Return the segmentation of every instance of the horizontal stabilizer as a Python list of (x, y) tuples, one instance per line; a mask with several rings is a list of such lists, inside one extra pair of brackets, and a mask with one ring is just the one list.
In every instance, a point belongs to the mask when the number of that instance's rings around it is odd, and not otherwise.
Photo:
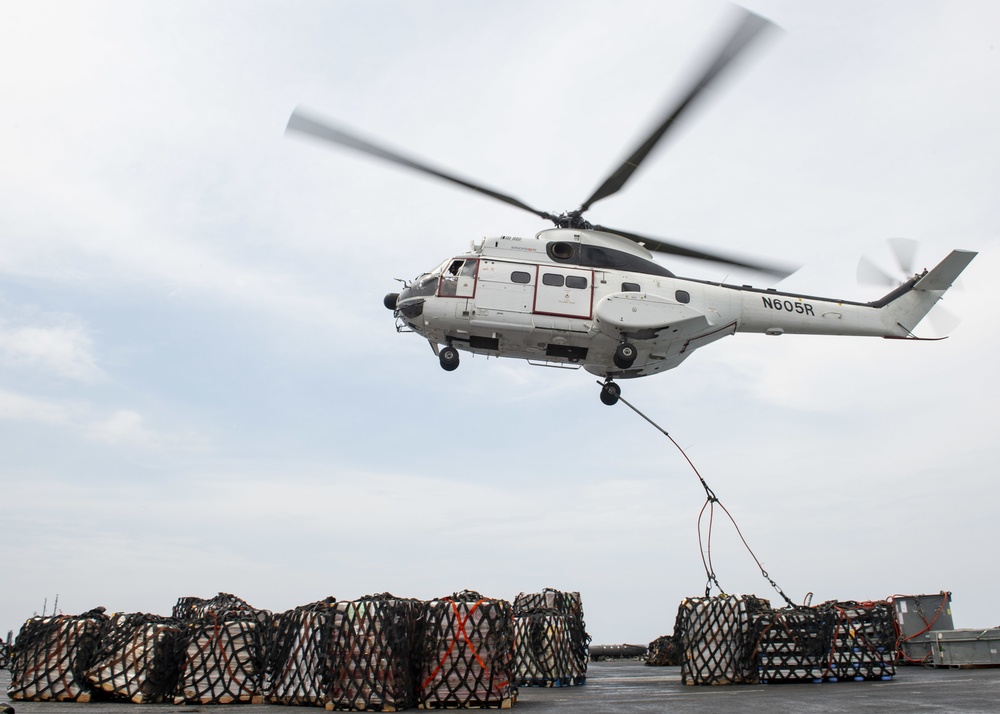
[(974, 251), (955, 249), (945, 259), (929, 272), (914, 285), (914, 290), (933, 291), (944, 291), (948, 289), (959, 275), (969, 264), (975, 258), (978, 253)]

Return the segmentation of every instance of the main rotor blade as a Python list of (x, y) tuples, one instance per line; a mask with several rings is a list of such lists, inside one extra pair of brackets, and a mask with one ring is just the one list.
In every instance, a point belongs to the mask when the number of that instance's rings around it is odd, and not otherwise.
[(661, 123), (653, 132), (595, 192), (592, 196), (581, 205), (579, 212), (584, 212), (594, 203), (615, 193), (622, 188), (642, 162), (666, 133), (701, 93), (750, 42), (767, 27), (774, 26), (768, 20), (740, 8), (743, 16), (735, 31), (716, 54), (714, 59), (675, 108), (666, 115)]
[(746, 268), (772, 275), (782, 279), (794, 273), (799, 267), (774, 263), (762, 263), (750, 261), (740, 257), (733, 256), (691, 248), (672, 242), (647, 237), (627, 231), (602, 226), (597, 229), (624, 237), (641, 245), (650, 251), (693, 258)]
[(409, 157), (369, 142), (343, 130), (308, 116), (297, 107), (291, 115), (285, 131), (296, 131), (310, 135), (316, 138), (359, 151), (382, 159), (444, 180), (486, 195), (549, 220), (553, 218), (551, 214), (535, 209), (515, 198), (433, 166), (424, 161)]

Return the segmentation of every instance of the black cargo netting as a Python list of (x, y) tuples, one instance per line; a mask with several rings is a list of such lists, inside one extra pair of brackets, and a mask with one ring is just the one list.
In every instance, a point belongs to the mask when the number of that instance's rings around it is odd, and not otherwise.
[(267, 616), (263, 613), (250, 613), (238, 618), (232, 613), (225, 619), (212, 615), (187, 624), (188, 642), (174, 703), (202, 704), (259, 703), (263, 701), (261, 688), (266, 648)]
[(112, 699), (125, 700), (135, 703), (161, 702), (170, 700), (176, 687), (184, 652), (184, 640), (183, 623), (173, 619), (140, 613), (113, 615), (102, 639), (93, 664), (86, 672), (87, 679), (95, 688), (104, 692)]
[(890, 679), (895, 673), (895, 650), (896, 634), (892, 608), (888, 602), (861, 603), (849, 602), (828, 602), (815, 607), (801, 607), (766, 611), (757, 619), (758, 651), (761, 681), (773, 683), (803, 681), (857, 681)]
[(12, 647), (10, 667), (11, 677), (8, 693), (9, 699), (35, 701), (67, 701), (90, 702), (93, 690), (85, 675), (87, 669), (92, 665), (102, 634), (108, 623), (102, 607), (77, 616), (34, 617), (28, 620), (21, 629)]
[(828, 603), (835, 616), (837, 624), (831, 660), (831, 669), (834, 676), (841, 680), (886, 680), (895, 675), (896, 628), (893, 608), (888, 602), (860, 603), (854, 602)]
[(521, 593), (514, 599), (513, 608), (515, 616), (541, 611), (552, 610), (562, 614), (578, 617), (583, 622), (583, 610), (581, 597), (579, 592), (565, 592), (550, 588), (546, 588), (541, 593)]
[(589, 655), (590, 636), (586, 632), (581, 598), (579, 592), (563, 592), (546, 587), (541, 593), (520, 594), (514, 599), (515, 635), (515, 677), (518, 684), (534, 686), (567, 686), (585, 684)]
[(836, 623), (830, 610), (813, 607), (796, 607), (763, 611), (757, 619), (759, 675), (762, 683), (770, 683), (804, 681), (821, 681), (827, 676)]
[(333, 619), (333, 598), (291, 610), (276, 616), (267, 661), (264, 691), (266, 701), (273, 704), (326, 706), (330, 689), (331, 669), (330, 643)]
[(574, 641), (574, 618), (554, 611), (536, 612), (517, 616), (514, 620), (515, 644), (515, 677), (518, 685), (541, 686), (566, 686), (584, 684), (586, 677), (587, 658), (581, 658)]
[(9, 633), (7, 640), (0, 640), (0, 669), (5, 669), (9, 667), (10, 661), (10, 654), (12, 633)]
[(645, 664), (648, 666), (679, 666), (682, 661), (682, 648), (678, 639), (673, 635), (664, 635), (651, 642), (648, 647)]
[(257, 613), (258, 611), (242, 599), (234, 595), (220, 592), (213, 598), (205, 599), (197, 597), (180, 597), (173, 608), (172, 615), (175, 619), (191, 621), (196, 620), (212, 615), (226, 619), (233, 613), (238, 617), (244, 617), (246, 613)]
[(770, 606), (767, 601), (751, 596), (721, 595), (716, 597), (690, 598), (682, 601), (678, 614), (675, 635), (679, 637), (683, 653), (681, 668), (682, 682), (689, 685), (705, 685), (747, 683), (756, 683), (758, 679), (753, 621), (759, 611)]
[(412, 657), (419, 607), (418, 601), (397, 598), (389, 594), (382, 594), (351, 601), (339, 602), (333, 605), (331, 644), (332, 675), (328, 708), (339, 710), (394, 711), (413, 706), (416, 698)]
[(513, 678), (514, 641), (512, 608), (509, 602), (484, 598), (476, 592), (464, 591), (453, 596), (423, 603), (416, 653), (418, 661), (418, 705), (423, 708), (458, 708), (471, 707), (510, 708), (517, 700), (517, 688)]

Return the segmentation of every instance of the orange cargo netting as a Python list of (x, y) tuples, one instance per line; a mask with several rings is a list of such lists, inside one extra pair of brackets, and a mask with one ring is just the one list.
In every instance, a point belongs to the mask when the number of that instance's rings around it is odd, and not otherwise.
[(495, 708), (508, 708), (516, 702), (517, 688), (513, 678), (514, 652), (513, 617), (510, 603), (502, 600), (491, 600), (469, 590), (429, 602), (424, 605), (418, 645), (420, 665), (418, 703), (421, 708), (486, 707)]

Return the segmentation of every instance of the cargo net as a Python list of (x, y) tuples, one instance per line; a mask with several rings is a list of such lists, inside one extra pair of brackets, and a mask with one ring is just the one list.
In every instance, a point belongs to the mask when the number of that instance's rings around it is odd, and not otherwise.
[(182, 659), (184, 654), (183, 625), (180, 621), (142, 613), (113, 615), (102, 639), (93, 664), (85, 671), (88, 682), (112, 699), (142, 703), (170, 701), (177, 683)]
[(681, 676), (683, 683), (689, 685), (708, 685), (756, 683), (758, 679), (753, 622), (757, 613), (770, 605), (767, 601), (752, 596), (720, 595), (715, 597), (689, 598), (681, 602), (675, 627), (675, 635), (679, 640), (682, 649)]
[(546, 589), (542, 593), (520, 594), (514, 600), (515, 650), (515, 677), (517, 684), (533, 686), (568, 686), (585, 684), (588, 663), (590, 637), (586, 631), (580, 594)]
[(8, 669), (10, 662), (10, 653), (12, 641), (12, 632), (8, 632), (8, 636), (6, 641), (0, 639), (0, 669)]
[(238, 617), (245, 617), (248, 612), (255, 615), (259, 612), (243, 599), (231, 594), (220, 592), (215, 597), (207, 599), (196, 597), (181, 597), (173, 607), (172, 616), (176, 619), (189, 621), (198, 620), (208, 616), (213, 616), (224, 619), (229, 619), (232, 614)]
[(333, 618), (333, 598), (287, 611), (276, 616), (268, 654), (264, 685), (264, 696), (266, 701), (273, 704), (325, 706), (328, 700), (331, 676), (330, 642)]
[(422, 708), (510, 708), (517, 700), (517, 687), (513, 678), (514, 645), (512, 608), (509, 602), (484, 598), (477, 593), (465, 591), (446, 598), (431, 601), (423, 604), (415, 652), (418, 666), (418, 705)]
[(187, 625), (188, 640), (174, 704), (203, 704), (262, 703), (261, 685), (266, 647), (266, 619), (264, 613), (249, 613), (239, 616), (232, 612), (225, 618), (211, 614)]
[(562, 614), (575, 616), (583, 623), (583, 610), (581, 597), (579, 592), (565, 592), (546, 587), (541, 593), (521, 593), (514, 599), (513, 610), (515, 616), (538, 611), (553, 610)]
[(330, 650), (332, 669), (327, 709), (365, 711), (394, 711), (413, 706), (416, 699), (412, 654), (420, 605), (417, 601), (397, 598), (388, 593), (350, 601), (337, 602), (333, 607), (331, 623)]
[(836, 619), (830, 669), (833, 676), (840, 680), (866, 681), (891, 679), (895, 674), (896, 630), (893, 608), (887, 601), (861, 603), (853, 602), (831, 603), (827, 605), (832, 611)]
[(688, 618), (688, 610), (682, 601), (675, 619), (674, 632), (670, 635), (661, 636), (649, 644), (646, 663), (647, 666), (680, 666), (684, 660), (684, 648), (682, 640), (683, 629)]
[(77, 616), (32, 617), (23, 625), (12, 647), (10, 664), (11, 680), (7, 693), (10, 699), (28, 701), (67, 701), (90, 702), (94, 692), (84, 673), (93, 662), (103, 632), (109, 620), (104, 614), (104, 608), (98, 608)]
[(765, 611), (757, 618), (759, 672), (761, 681), (768, 683), (809, 681), (818, 682), (881, 680), (891, 679), (895, 672), (895, 650), (896, 634), (892, 608), (887, 602), (862, 603), (850, 602), (828, 602), (815, 607), (799, 607)]
[(836, 623), (830, 610), (811, 607), (797, 607), (775, 610), (767, 610), (759, 615), (756, 624), (760, 683), (798, 682), (807, 681), (819, 682), (824, 680), (828, 673)]
[(647, 649), (646, 661), (645, 662), (646, 666), (680, 666), (682, 659), (682, 651), (677, 638), (672, 635), (664, 635), (651, 642)]
[(518, 685), (539, 686), (571, 686), (585, 683), (587, 661), (585, 657), (581, 659), (574, 645), (573, 618), (554, 611), (538, 611), (530, 614), (521, 615), (514, 617), (515, 653), (515, 679)]

